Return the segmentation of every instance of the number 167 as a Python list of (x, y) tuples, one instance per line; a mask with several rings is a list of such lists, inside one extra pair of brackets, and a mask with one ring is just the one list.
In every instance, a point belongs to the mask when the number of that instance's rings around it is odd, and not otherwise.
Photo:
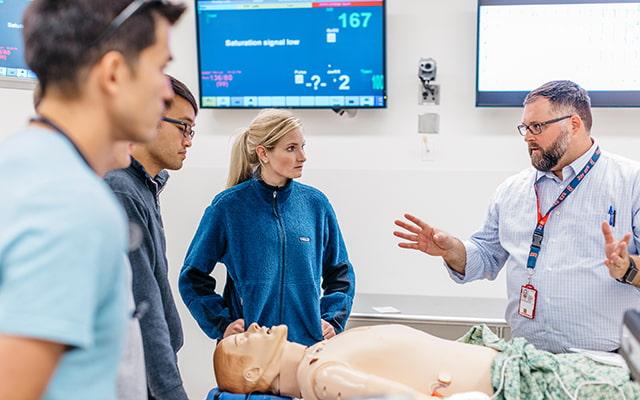
[(352, 13), (344, 13), (340, 14), (338, 18), (342, 24), (342, 28), (348, 28), (346, 27), (357, 28), (367, 28), (370, 19), (373, 13), (367, 12), (354, 12)]

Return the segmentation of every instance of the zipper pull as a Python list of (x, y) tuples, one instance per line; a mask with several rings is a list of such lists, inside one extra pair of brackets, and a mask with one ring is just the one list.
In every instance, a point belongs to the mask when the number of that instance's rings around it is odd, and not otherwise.
[(272, 209), (274, 217), (278, 218), (278, 215), (276, 207), (276, 201), (277, 191), (273, 191), (273, 200)]

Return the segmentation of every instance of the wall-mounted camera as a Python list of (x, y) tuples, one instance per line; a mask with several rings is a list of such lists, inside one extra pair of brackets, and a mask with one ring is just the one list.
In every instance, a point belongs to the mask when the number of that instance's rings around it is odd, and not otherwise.
[(424, 82), (429, 82), (435, 80), (436, 74), (437, 69), (435, 60), (431, 58), (422, 58), (420, 61), (418, 74), (421, 81)]
[(432, 58), (421, 58), (419, 62), (418, 75), (421, 84), (419, 88), (419, 104), (430, 103), (439, 104), (439, 85), (433, 84), (436, 78), (437, 70), (436, 61)]

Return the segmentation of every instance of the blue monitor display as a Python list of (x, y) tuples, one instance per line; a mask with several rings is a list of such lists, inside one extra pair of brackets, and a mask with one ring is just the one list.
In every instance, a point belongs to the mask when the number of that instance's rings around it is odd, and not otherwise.
[(546, 82), (553, 80), (570, 80), (579, 84), (589, 92), (593, 107), (640, 107), (640, 0), (478, 0), (477, 72), (476, 106), (521, 106), (527, 93)]
[(200, 99), (203, 108), (243, 108), (266, 107), (309, 108), (386, 108), (385, 69), (385, 1), (341, 1), (315, 2), (295, 0), (196, 0), (198, 36)]
[(37, 78), (24, 62), (24, 49), (22, 35), (22, 16), (26, 8), (29, 4), (31, 0), (0, 0), (0, 87), (21, 87), (26, 88), (33, 87)]

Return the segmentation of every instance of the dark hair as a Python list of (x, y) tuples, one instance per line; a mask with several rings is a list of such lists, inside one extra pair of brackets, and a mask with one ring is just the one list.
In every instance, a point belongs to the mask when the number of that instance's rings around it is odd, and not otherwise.
[(578, 115), (582, 120), (587, 132), (590, 132), (592, 125), (591, 105), (589, 95), (584, 89), (574, 82), (566, 80), (558, 80), (549, 82), (530, 92), (526, 97), (524, 101), (524, 106), (535, 101), (540, 97), (545, 98), (550, 102), (554, 111), (569, 111)]
[(196, 116), (198, 112), (198, 108), (196, 100), (192, 93), (185, 84), (177, 79), (170, 75), (166, 75), (170, 80), (173, 91), (177, 97), (179, 96), (188, 102), (193, 108)]
[(156, 41), (155, 30), (157, 17), (165, 18), (170, 24), (174, 24), (186, 9), (184, 5), (158, 1), (145, 5), (128, 19), (111, 35), (96, 43), (96, 41), (109, 26), (112, 20), (133, 1), (129, 0), (34, 0), (26, 10), (23, 19), (24, 25), (23, 34), (25, 46), (25, 60), (29, 67), (37, 76), (44, 95), (49, 85), (54, 85), (60, 88), (63, 94), (68, 96), (77, 94), (82, 78), (81, 74), (97, 63), (103, 55), (112, 50), (121, 52), (130, 66), (134, 65), (141, 51), (153, 45)]

